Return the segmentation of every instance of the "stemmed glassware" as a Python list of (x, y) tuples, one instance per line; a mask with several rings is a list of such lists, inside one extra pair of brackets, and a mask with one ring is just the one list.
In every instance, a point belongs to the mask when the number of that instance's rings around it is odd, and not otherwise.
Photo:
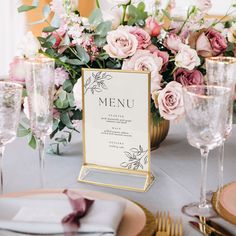
[(203, 86), (188, 86), (183, 89), (184, 100), (187, 137), (189, 144), (201, 150), (201, 180), (200, 199), (200, 203), (192, 203), (187, 205), (182, 208), (183, 212), (189, 216), (200, 215), (207, 217), (214, 216), (215, 213), (211, 205), (206, 198), (207, 163), (208, 155), (209, 151), (220, 145), (223, 141), (224, 137), (227, 113), (229, 108), (229, 102), (231, 95), (231, 90), (226, 87), (201, 85)]
[(44, 152), (45, 140), (46, 136), (50, 134), (52, 130), (53, 114), (53, 107), (54, 85), (54, 70), (55, 64), (54, 60), (41, 55), (36, 57), (25, 60), (26, 83), (29, 105), (29, 109), (31, 129), (35, 137), (36, 137), (39, 153), (40, 175), (41, 187), (44, 187)]
[[(224, 155), (224, 145), (225, 141), (229, 136), (231, 132), (232, 128), (233, 108), (233, 103), (235, 91), (236, 75), (236, 58), (232, 57), (225, 57), (221, 56), (223, 57), (211, 57), (206, 59), (207, 80), (207, 84), (209, 85), (213, 85), (229, 87), (231, 90), (231, 98), (229, 101), (229, 107), (227, 115), (227, 121), (224, 132), (224, 139), (222, 143), (219, 148), (218, 169), (219, 174), (218, 183), (218, 189), (220, 190), (223, 186), (223, 177)], [(208, 191), (209, 199), (212, 195), (212, 191)]]
[(11, 142), (15, 139), (19, 122), (21, 105), (22, 91), (22, 85), (16, 83), (4, 81), (0, 81), (0, 192), (2, 195), (3, 191), (3, 157), (4, 153), (5, 145)]

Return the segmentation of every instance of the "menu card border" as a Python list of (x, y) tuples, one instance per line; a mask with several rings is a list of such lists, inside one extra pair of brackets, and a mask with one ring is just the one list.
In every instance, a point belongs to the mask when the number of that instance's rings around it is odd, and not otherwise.
[[(150, 100), (151, 88), (151, 73), (149, 72), (140, 71), (120, 70), (111, 69), (87, 68), (82, 68), (82, 78), (81, 76), (82, 82), (82, 123), (83, 133), (82, 137), (83, 141), (83, 165), (78, 179), (79, 181), (93, 184), (115, 188), (120, 188), (128, 190), (139, 191), (143, 192), (147, 190), (153, 181), (154, 179), (153, 175), (151, 173), (151, 144), (150, 135), (151, 121), (150, 123), (151, 115), (151, 104)], [(86, 131), (85, 127), (86, 113), (84, 107), (85, 109), (84, 81), (85, 71), (94, 71), (124, 73), (128, 73), (143, 74), (147, 75), (148, 81), (148, 111), (149, 109), (148, 116), (148, 166), (147, 171), (141, 170), (133, 170), (122, 168), (97, 165), (98, 164), (87, 163), (86, 158), (86, 140), (85, 135)], [(93, 169), (109, 171), (119, 173), (125, 173), (133, 175), (138, 175), (145, 176), (147, 177), (145, 185), (143, 189), (136, 188), (124, 186), (117, 186), (110, 184), (100, 183), (84, 180), (83, 179), (82, 172), (86, 169)]]

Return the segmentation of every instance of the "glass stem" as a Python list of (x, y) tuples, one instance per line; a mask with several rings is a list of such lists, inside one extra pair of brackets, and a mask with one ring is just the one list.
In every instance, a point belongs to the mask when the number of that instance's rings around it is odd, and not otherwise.
[(39, 151), (39, 159), (40, 175), (40, 183), (42, 188), (44, 188), (45, 178), (44, 180), (44, 175), (45, 159), (45, 153), (44, 149), (45, 145), (45, 136), (41, 136), (43, 137), (37, 138), (38, 149)]
[(218, 188), (220, 191), (223, 186), (223, 178), (224, 162), (224, 142), (220, 145), (219, 150), (219, 158), (218, 162), (219, 161), (218, 165), (220, 166), (218, 166), (219, 170), (219, 179)]
[(201, 148), (201, 180), (200, 197), (200, 202), (199, 207), (201, 208), (205, 208), (207, 204), (206, 196), (206, 192), (207, 174), (207, 163), (209, 151), (207, 148)]
[(0, 194), (3, 194), (4, 183), (3, 180), (3, 158), (5, 147), (2, 145), (0, 145)]

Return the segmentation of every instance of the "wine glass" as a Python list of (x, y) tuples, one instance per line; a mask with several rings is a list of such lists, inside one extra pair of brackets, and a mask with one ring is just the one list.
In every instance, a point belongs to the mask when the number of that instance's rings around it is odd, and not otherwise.
[(2, 195), (3, 191), (3, 157), (4, 153), (5, 145), (11, 142), (15, 139), (17, 131), (20, 115), (21, 103), (22, 93), (22, 89), (23, 89), (22, 85), (16, 83), (5, 81), (0, 81), (0, 192)]
[[(213, 85), (229, 87), (231, 90), (231, 98), (229, 101), (229, 107), (227, 115), (227, 122), (225, 128), (224, 139), (222, 143), (219, 148), (218, 169), (219, 176), (218, 181), (218, 189), (220, 190), (223, 186), (223, 177), (224, 155), (224, 145), (225, 141), (229, 136), (231, 132), (232, 128), (233, 110), (233, 103), (235, 91), (236, 76), (236, 58), (232, 57), (225, 57), (221, 56), (219, 57), (211, 57), (206, 59), (207, 82), (208, 85)], [(212, 196), (212, 191), (209, 191), (208, 194), (209, 200)]]
[(187, 135), (188, 142), (193, 146), (201, 150), (201, 180), (200, 199), (200, 203), (192, 203), (185, 206), (182, 209), (184, 213), (190, 216), (199, 215), (210, 217), (215, 215), (212, 205), (207, 201), (206, 196), (207, 165), (208, 155), (209, 151), (220, 145), (223, 141), (227, 114), (229, 107), (229, 100), (231, 96), (231, 90), (226, 87), (201, 85), (203, 86), (196, 86), (195, 85), (184, 87), (183, 92)]
[(29, 110), (31, 130), (36, 138), (39, 152), (40, 176), (41, 187), (44, 187), (44, 167), (45, 157), (44, 152), (45, 140), (46, 136), (50, 134), (52, 130), (53, 116), (53, 108), (54, 86), (54, 70), (55, 64), (54, 60), (41, 55), (36, 57), (29, 59), (25, 61), (26, 85), (29, 104)]

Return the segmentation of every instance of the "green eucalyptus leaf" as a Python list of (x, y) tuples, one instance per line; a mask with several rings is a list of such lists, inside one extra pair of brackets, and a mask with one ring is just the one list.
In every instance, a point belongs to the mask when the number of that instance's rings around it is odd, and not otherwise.
[(58, 28), (51, 26), (46, 26), (48, 27), (44, 27), (42, 31), (46, 33), (52, 32), (56, 30), (57, 28), (58, 30)]
[(70, 80), (64, 80), (66, 81), (62, 84), (64, 85), (62, 86), (65, 91), (69, 93), (71, 92), (73, 88), (73, 84), (72, 83)]
[(68, 59), (67, 58), (66, 63), (73, 65), (83, 65), (86, 64), (82, 61), (78, 59)]
[(137, 7), (138, 10), (142, 12), (146, 11), (145, 10), (145, 3), (144, 2), (140, 2)]
[(90, 61), (90, 58), (87, 52), (80, 46), (76, 45), (76, 49), (78, 56), (83, 63), (86, 64)]
[(62, 100), (59, 98), (54, 102), (56, 103), (54, 103), (57, 108), (60, 109), (64, 109), (68, 108), (69, 104), (68, 100)]
[(100, 24), (103, 20), (102, 14), (101, 10), (97, 8), (98, 9), (95, 9), (89, 17), (88, 19), (90, 24), (96, 26)]
[(60, 119), (63, 124), (68, 128), (70, 129), (74, 129), (73, 125), (68, 114), (69, 113), (63, 113), (60, 115)]
[(43, 15), (46, 20), (49, 16), (51, 11), (51, 10), (49, 5), (47, 3), (43, 8)]
[(31, 133), (29, 142), (28, 143), (31, 148), (36, 149), (37, 145), (36, 140), (32, 133)]
[(17, 132), (17, 136), (19, 137), (23, 137), (28, 135), (29, 133), (30, 135), (30, 129), (29, 129), (25, 127), (21, 124), (19, 124)]
[(59, 94), (59, 97), (61, 101), (65, 101), (67, 97), (67, 95), (66, 91), (62, 90), (61, 90)]
[(30, 11), (31, 10), (37, 8), (37, 6), (25, 5), (21, 5), (23, 6), (18, 7), (18, 9), (17, 9), (19, 13), (24, 12)]
[(106, 37), (102, 37), (99, 35), (95, 35), (94, 37), (94, 41), (97, 46), (99, 47), (103, 47), (106, 43)]
[(101, 23), (96, 27), (95, 32), (96, 34), (102, 36), (100, 37), (105, 37), (107, 34), (112, 28), (112, 22), (110, 21), (106, 21)]
[(74, 95), (72, 93), (68, 93), (67, 96), (70, 107), (74, 107), (75, 105)]
[(59, 18), (58, 14), (55, 13), (51, 21), (51, 26), (58, 28), (60, 27), (60, 22), (61, 24), (60, 20), (60, 16)]

